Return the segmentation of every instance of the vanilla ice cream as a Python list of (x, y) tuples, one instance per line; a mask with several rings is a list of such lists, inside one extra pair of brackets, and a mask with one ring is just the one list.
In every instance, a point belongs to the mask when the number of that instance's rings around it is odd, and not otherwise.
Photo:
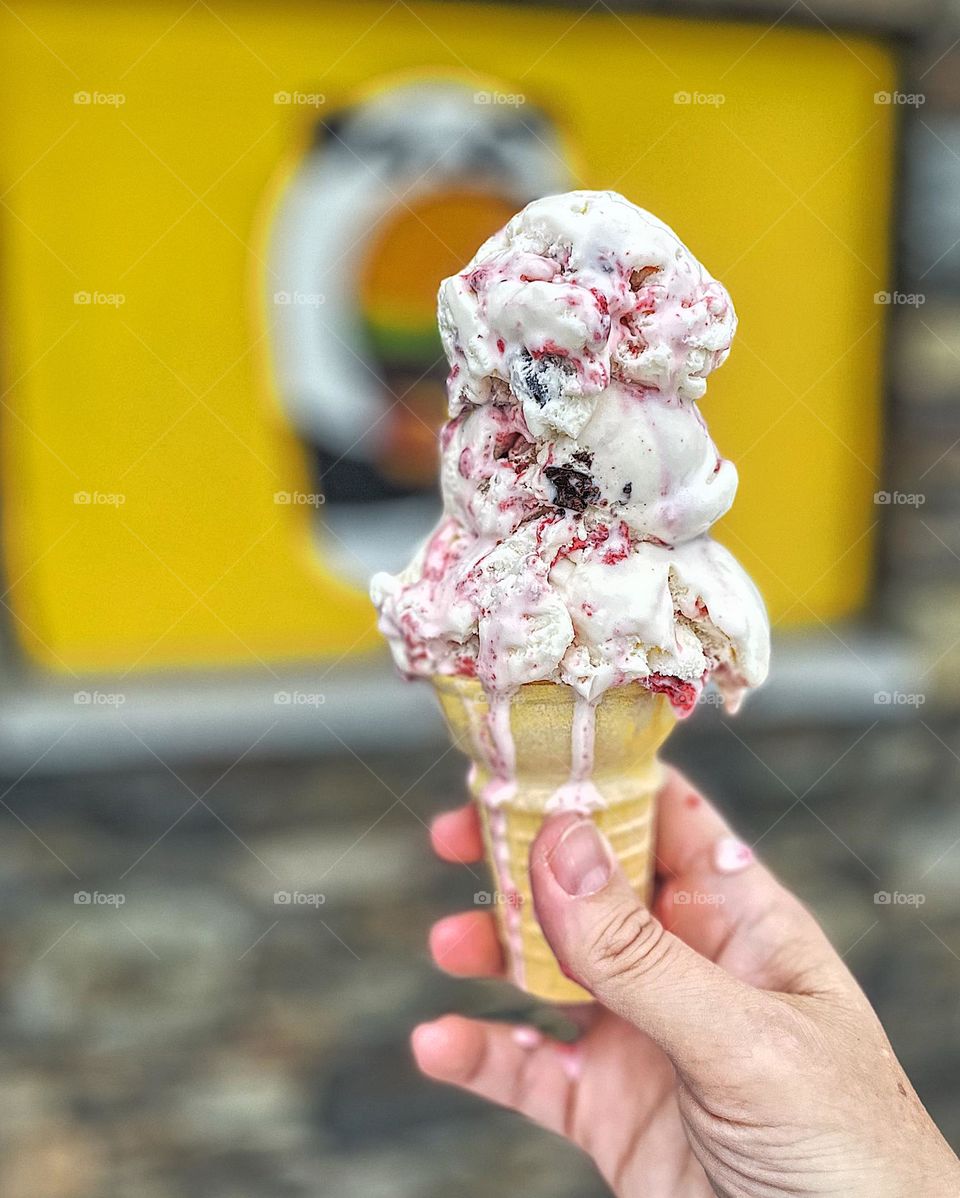
[(724, 363), (737, 323), (730, 297), (666, 225), (615, 192), (581, 191), (534, 200), (482, 246), (468, 266), (439, 288), (439, 324), (448, 361), (450, 417), (441, 434), (441, 483), (444, 513), (434, 533), (401, 575), (375, 575), (370, 589), (397, 664), (409, 676), (456, 674), (476, 677), (498, 705), (524, 684), (547, 680), (572, 687), (588, 706), (610, 687), (635, 682), (668, 695), (679, 715), (688, 714), (711, 677), (734, 709), (746, 688), (762, 683), (769, 663), (769, 628), (762, 601), (744, 570), (707, 532), (733, 501), (738, 479), (734, 465), (719, 456), (697, 406), (712, 370)]

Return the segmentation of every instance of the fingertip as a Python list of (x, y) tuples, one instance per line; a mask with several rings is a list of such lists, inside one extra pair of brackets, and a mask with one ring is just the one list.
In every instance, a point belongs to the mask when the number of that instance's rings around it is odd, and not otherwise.
[(412, 1050), (418, 1067), (423, 1073), (437, 1080), (449, 1082), (463, 1082), (475, 1073), (483, 1053), (483, 1030), (464, 1017), (453, 1015), (446, 1015), (434, 1021), (421, 1024), (414, 1028), (411, 1037)]
[(503, 955), (493, 918), (488, 912), (462, 912), (443, 918), (433, 925), (429, 934), (429, 947), (434, 963), (446, 972), (462, 977), (497, 976), (503, 972)]
[(421, 1025), (412, 1032), (413, 1053), (420, 1071), (434, 1080), (461, 1087), (474, 1094), (520, 1112), (553, 1131), (562, 1133), (569, 1115), (571, 1088), (579, 1079), (588, 1054), (585, 1040), (573, 1046), (558, 1044), (528, 1024), (515, 1025), (503, 1022), (476, 1020), (456, 1015), (447, 1015), (431, 1023)]
[(435, 1076), (444, 1059), (447, 1038), (440, 1020), (418, 1024), (411, 1033), (411, 1046), (416, 1064), (422, 1072), (430, 1076)]
[(429, 931), (428, 940), (429, 947), (432, 957), (437, 964), (441, 963), (440, 959), (444, 956), (448, 948), (453, 932), (453, 922), (459, 917), (455, 916), (448, 916), (442, 918), (433, 924)]
[(435, 817), (431, 824), (430, 831), (431, 844), (435, 852), (442, 860), (457, 864), (473, 864), (483, 857), (482, 836), (476, 812), (471, 803), (453, 811), (445, 812)]

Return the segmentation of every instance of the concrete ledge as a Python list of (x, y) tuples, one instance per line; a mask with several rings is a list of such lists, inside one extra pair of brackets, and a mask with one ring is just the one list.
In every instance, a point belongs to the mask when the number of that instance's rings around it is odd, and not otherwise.
[[(173, 769), (182, 762), (313, 756), (326, 753), (371, 753), (441, 742), (446, 734), (428, 685), (402, 682), (384, 658), (364, 665), (283, 667), (271, 673), (182, 674), (130, 679), (89, 678), (78, 684), (35, 678), (0, 691), (0, 772), (5, 777), (161, 765)], [(736, 719), (745, 726), (908, 718), (918, 709), (907, 697), (922, 692), (922, 665), (912, 642), (859, 626), (802, 635), (792, 634), (776, 638), (771, 679)], [(924, 706), (935, 696), (923, 694)]]

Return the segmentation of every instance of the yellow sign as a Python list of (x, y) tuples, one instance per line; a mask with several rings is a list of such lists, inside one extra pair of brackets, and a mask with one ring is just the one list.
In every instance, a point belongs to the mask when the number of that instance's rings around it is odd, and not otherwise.
[[(522, 6), (292, 2), (274, 6), (15, 2), (0, 19), (0, 207), (3, 344), (3, 517), (5, 569), (12, 623), (30, 657), (57, 670), (134, 669), (349, 655), (378, 644), (364, 588), (341, 570), (305, 448), (278, 383), (268, 271), (278, 205), (318, 131), (383, 79), (438, 74), (489, 96), (485, 102), (546, 113), (563, 143), (561, 166), (583, 187), (614, 187), (667, 220), (732, 293), (742, 322), (731, 359), (713, 379), (703, 408), (719, 448), (741, 468), (739, 501), (717, 532), (758, 580), (776, 621), (813, 622), (853, 612), (868, 593), (879, 443), (882, 313), (873, 296), (886, 288), (893, 111), (873, 98), (895, 84), (890, 53), (869, 41), (811, 32)], [(455, 237), (457, 205), (403, 202), (394, 217), (417, 231), (425, 276), (408, 291), (413, 312), (464, 247)], [(374, 261), (356, 283), (361, 307), (371, 323), (403, 324)]]

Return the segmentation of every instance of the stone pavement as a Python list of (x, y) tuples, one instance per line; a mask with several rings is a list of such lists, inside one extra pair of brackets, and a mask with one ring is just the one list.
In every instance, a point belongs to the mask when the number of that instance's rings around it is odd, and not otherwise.
[[(428, 856), (423, 822), (461, 793), (462, 762), (453, 752), (416, 754), (239, 767), (181, 770), (182, 783), (164, 771), (61, 781), (23, 780), (5, 795), (0, 818), (0, 1192), (7, 1198), (434, 1198), (456, 1192), (466, 1197), (590, 1198), (606, 1191), (579, 1153), (515, 1117), (417, 1078), (407, 1054), (410, 1025), (446, 1010), (507, 1014), (524, 1009), (524, 1001), (500, 985), (446, 980), (431, 969), (424, 946), (434, 917), (468, 904), (485, 882)], [(715, 793), (743, 832), (815, 910), (877, 1005), (907, 1070), (951, 1141), (960, 1145), (960, 844), (960, 734), (955, 720), (763, 731), (707, 713), (671, 740), (668, 753)], [(874, 902), (877, 891), (923, 895), (922, 906)]]

